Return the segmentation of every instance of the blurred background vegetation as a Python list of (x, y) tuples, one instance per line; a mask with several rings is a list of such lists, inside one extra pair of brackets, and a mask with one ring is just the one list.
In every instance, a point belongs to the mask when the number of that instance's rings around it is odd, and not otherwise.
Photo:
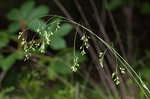
[[(24, 53), (20, 41), (17, 37), (19, 32), (29, 28), (28, 37), (32, 37), (32, 32), (41, 27), (40, 25), (45, 26), (49, 19), (49, 15), (55, 15), (64, 16), (77, 22), (80, 23), (93, 31), (116, 49), (131, 65), (146, 83), (150, 87), (150, 47), (149, 43), (150, 29), (150, 0), (1, 0), (0, 3), (0, 74), (0, 99), (145, 99), (144, 95), (128, 74), (122, 75), (120, 74), (121, 79), (119, 85), (116, 86), (111, 75), (115, 70), (114, 58), (107, 54), (104, 64), (104, 69), (100, 68), (97, 64), (98, 51), (100, 50), (104, 51), (105, 47), (94, 38), (90, 37), (94, 40), (90, 40), (90, 49), (86, 51), (86, 56), (82, 56), (79, 49), (82, 44), (79, 37), (82, 35), (78, 36), (76, 44), (77, 48), (75, 54), (79, 57), (80, 69), (75, 73), (71, 71), (70, 67), (73, 63), (73, 42), (75, 30), (74, 26), (68, 23), (61, 24), (60, 29), (54, 35), (54, 37), (50, 45), (46, 47), (46, 52), (43, 54), (35, 53), (26, 61), (24, 61)], [(50, 31), (54, 31), (57, 24), (53, 24)], [(85, 31), (81, 29), (81, 33)], [(54, 19), (55, 21), (60, 19)]]

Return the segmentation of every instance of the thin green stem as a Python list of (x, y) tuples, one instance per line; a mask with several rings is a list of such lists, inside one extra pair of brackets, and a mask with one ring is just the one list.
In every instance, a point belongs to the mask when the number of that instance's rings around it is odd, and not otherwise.
[(76, 28), (76, 32), (74, 38), (74, 58), (75, 56), (76, 45), (75, 47), (76, 44), (77, 35), (78, 31), (78, 28)]

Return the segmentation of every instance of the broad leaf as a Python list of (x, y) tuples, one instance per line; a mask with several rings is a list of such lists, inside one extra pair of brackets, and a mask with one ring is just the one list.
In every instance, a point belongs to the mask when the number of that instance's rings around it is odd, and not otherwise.
[(36, 32), (38, 30), (36, 29), (43, 30), (47, 27), (46, 26), (45, 22), (43, 22), (43, 21), (39, 19), (35, 19), (31, 21), (28, 25), (29, 28)]
[(48, 68), (48, 75), (49, 79), (54, 80), (56, 79), (57, 75), (58, 74), (54, 71), (53, 70), (50, 65)]
[(7, 38), (0, 38), (0, 49), (7, 45), (9, 43), (9, 39)]
[(55, 50), (58, 50), (66, 48), (66, 42), (63, 38), (59, 37), (54, 37), (51, 43), (50, 42), (50, 47)]
[(58, 22), (59, 24), (61, 20), (59, 19), (55, 19), (53, 20), (48, 24), (47, 25), (47, 31), (50, 32), (54, 33), (54, 35), (55, 35), (54, 31), (55, 33), (57, 26)]
[(9, 20), (16, 21), (18, 21), (20, 19), (19, 10), (18, 9), (14, 9), (10, 11), (7, 16)]
[(1, 67), (3, 71), (7, 71), (15, 62), (17, 59), (23, 59), (23, 53), (19, 52), (15, 52), (17, 53), (14, 53), (5, 58), (4, 58), (0, 61)]
[(61, 36), (66, 36), (72, 29), (72, 25), (65, 23), (65, 25), (64, 23), (56, 33), (56, 35)]
[(27, 2), (22, 5), (20, 11), (22, 20), (23, 19), (24, 20), (29, 17), (30, 17), (30, 15), (33, 10), (34, 6), (34, 2), (32, 1), (28, 2)]
[(71, 73), (71, 70), (68, 65), (67, 66), (63, 60), (61, 61), (63, 62), (57, 61), (53, 62), (51, 66), (51, 69), (57, 73), (63, 75), (67, 75), (65, 74)]
[(29, 15), (28, 19), (26, 20), (30, 21), (34, 19), (43, 17), (47, 15), (49, 10), (48, 11), (48, 7), (44, 6), (39, 6), (39, 7), (34, 9)]
[(15, 22), (11, 24), (8, 26), (8, 31), (9, 33), (13, 33), (17, 32), (20, 28), (20, 24), (19, 26), (18, 22)]

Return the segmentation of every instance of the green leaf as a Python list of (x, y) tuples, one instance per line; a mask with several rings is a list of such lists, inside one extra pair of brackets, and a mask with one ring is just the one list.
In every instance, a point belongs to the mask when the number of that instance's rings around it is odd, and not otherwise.
[(9, 20), (16, 21), (18, 21), (20, 19), (19, 10), (18, 9), (14, 9), (10, 11), (7, 16)]
[[(57, 54), (57, 56), (61, 58), (62, 60), (66, 60), (66, 63), (72, 65), (74, 58), (74, 50), (72, 49), (65, 50), (64, 48), (64, 50)], [(82, 62), (86, 60), (86, 57), (81, 55), (79, 51), (75, 51), (75, 56), (79, 57), (79, 62)]]
[(108, 4), (107, 3), (105, 7), (108, 9), (113, 10), (114, 10), (120, 7), (123, 3), (123, 1), (121, 0), (111, 0)]
[(146, 14), (150, 14), (150, 3), (146, 2), (147, 3), (144, 3), (142, 8), (141, 9), (141, 13)]
[(20, 11), (22, 20), (23, 19), (24, 20), (28, 18), (28, 16), (29, 18), (31, 13), (32, 13), (34, 6), (35, 5), (33, 1), (29, 1), (31, 2), (27, 2), (22, 5)]
[(4, 57), (0, 52), (0, 59), (4, 58)]
[(48, 11), (48, 7), (46, 6), (39, 6), (39, 7), (34, 9), (29, 15), (28, 19), (26, 20), (30, 21), (37, 18), (40, 18), (47, 15), (49, 10)]
[(18, 9), (14, 9), (9, 12), (8, 15), (8, 19), (10, 20), (17, 21), (20, 20), (28, 22), (27, 23), (33, 20), (34, 19), (40, 18), (48, 14), (48, 10), (49, 11), (47, 6), (40, 6), (36, 8), (34, 8), (34, 2), (32, 1), (28, 2), (27, 2), (23, 4), (19, 10)]
[(48, 68), (48, 75), (49, 79), (54, 80), (56, 79), (57, 75), (58, 74), (54, 71), (53, 70), (50, 65)]
[(7, 58), (2, 61), (1, 66), (2, 64), (1, 68), (5, 71), (7, 71), (12, 65), (12, 63), (13, 65), (15, 61), (14, 56), (14, 54), (12, 54), (7, 57)]
[(36, 32), (38, 28), (40, 31), (45, 29), (46, 27), (46, 23), (43, 21), (39, 19), (35, 19), (31, 21), (28, 25), (28, 27), (32, 30)]
[(63, 38), (59, 37), (53, 37), (53, 39), (50, 44), (50, 47), (55, 50), (58, 50), (66, 48), (66, 42)]
[(8, 31), (9, 33), (13, 33), (17, 32), (20, 28), (20, 24), (19, 26), (18, 22), (17, 22), (10, 24), (8, 27)]
[(7, 45), (9, 43), (9, 39), (7, 38), (0, 38), (1, 39), (0, 42), (0, 49)]
[(0, 34), (5, 34), (9, 31), (6, 30), (0, 30)]
[(64, 24), (63, 24), (60, 28), (55, 34), (59, 36), (66, 36), (72, 29), (73, 28), (71, 24), (66, 23)]
[(70, 70), (69, 66), (66, 65), (65, 62), (61, 61), (63, 62), (57, 61), (55, 62), (53, 62), (52, 66), (51, 64), (51, 68), (53, 71), (62, 75), (65, 75), (71, 73), (71, 68)]
[(59, 24), (61, 20), (57, 18), (58, 19), (54, 19), (48, 24), (47, 25), (47, 31), (50, 32), (54, 33), (54, 35), (55, 35), (54, 31), (55, 33), (57, 26), (58, 22)]
[(3, 71), (7, 71), (15, 62), (17, 59), (23, 59), (23, 53), (19, 52), (15, 52), (17, 53), (14, 53), (5, 58), (0, 61), (1, 67), (3, 70)]
[(24, 52), (20, 51), (18, 51), (14, 54), (14, 58), (17, 60), (20, 60), (24, 59)]

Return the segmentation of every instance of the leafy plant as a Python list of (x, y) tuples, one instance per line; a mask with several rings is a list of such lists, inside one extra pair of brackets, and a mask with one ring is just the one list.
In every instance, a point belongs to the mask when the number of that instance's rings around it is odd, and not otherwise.
[[(31, 99), (36, 98), (40, 99), (40, 97), (43, 99), (43, 95), (46, 99), (50, 96), (46, 96), (48, 95), (48, 90), (42, 90), (42, 86), (41, 83), (45, 83), (45, 80), (53, 80), (53, 81), (57, 80), (58, 76), (61, 75), (67, 79), (67, 77), (71, 72), (70, 65), (72, 64), (73, 60), (72, 49), (67, 50), (67, 45), (65, 40), (64, 37), (68, 35), (68, 33), (72, 31), (73, 28), (71, 24), (67, 23), (63, 23), (59, 18), (54, 18), (46, 22), (42, 20), (42, 18), (47, 16), (48, 12), (49, 11), (47, 6), (41, 6), (35, 7), (35, 3), (32, 1), (30, 1), (23, 4), (20, 9), (12, 9), (8, 14), (8, 19), (13, 22), (8, 26), (8, 30), (4, 30), (0, 31), (0, 40), (1, 38), (0, 47), (1, 52), (0, 55), (0, 67), (3, 71), (1, 75), (3, 75), (2, 80), (5, 84), (3, 84), (3, 87), (12, 86), (16, 86), (18, 83), (17, 89), (13, 90), (12, 95), (14, 91), (15, 92), (19, 94), (21, 93), (16, 90), (20, 89), (24, 94), (20, 95), (16, 95), (12, 98)], [(15, 69), (14, 64), (18, 62), (18, 60), (23, 61), (24, 57), (28, 57), (29, 53), (33, 53), (33, 57), (41, 59), (37, 62), (36, 70), (32, 70), (35, 72), (33, 73), (29, 71), (33, 69), (33, 68), (19, 69), (17, 70), (18, 74), (18, 75), (14, 73)], [(34, 53), (34, 48), (37, 50), (41, 52), (45, 52), (47, 47), (49, 47), (55, 51), (58, 51), (59, 53), (53, 57), (51, 56), (44, 56), (38, 53)], [(38, 80), (34, 77), (32, 76), (38, 73), (39, 69), (41, 69), (40, 74), (37, 75), (41, 76), (46, 75), (44, 79)], [(11, 83), (9, 83), (11, 79), (9, 78), (17, 78)], [(5, 95), (3, 95), (3, 91), (1, 91), (1, 96), (5, 99)], [(37, 40), (41, 41), (36, 43), (33, 44), (33, 40), (34, 41), (38, 41)], [(14, 42), (17, 46), (12, 45), (11, 42)], [(76, 56), (81, 57), (81, 59), (83, 62), (81, 54)], [(38, 48), (37, 46), (36, 48), (34, 44), (38, 44), (39, 42)], [(17, 35), (19, 31), (19, 33), (18, 39), (16, 34), (17, 33)], [(8, 97), (6, 94), (6, 99), (9, 98), (9, 94)], [(22, 48), (23, 46), (24, 52), (23, 54)], [(63, 59), (67, 59), (64, 63)], [(22, 33), (27, 32), (27, 35)], [(31, 34), (33, 33), (33, 39), (31, 35)], [(45, 65), (45, 62), (49, 64)], [(36, 91), (32, 90), (36, 88)], [(23, 75), (27, 75), (28, 76), (23, 76)], [(23, 68), (25, 67), (20, 67)], [(46, 70), (47, 72), (44, 71)]]
[[(93, 36), (106, 47), (106, 50), (98, 52), (98, 56), (99, 64), (98, 64), (102, 70), (105, 70), (104, 59), (106, 54), (110, 53), (112, 57), (116, 60), (116, 71), (112, 73), (112, 78), (115, 84), (118, 85), (121, 83), (119, 73), (122, 75), (127, 73), (134, 79), (136, 83), (142, 91), (141, 96), (143, 99), (144, 95), (148, 98), (150, 92), (147, 86), (142, 79), (126, 61), (125, 59), (121, 57), (119, 53), (111, 46), (89, 29), (78, 23), (72, 20), (63, 17), (57, 16), (53, 16), (48, 20), (43, 20), (48, 17), (47, 15), (49, 10), (47, 6), (41, 6), (35, 7), (33, 0), (22, 5), (20, 9), (13, 9), (8, 15), (8, 19), (12, 21), (13, 23), (9, 25), (8, 30), (4, 30), (0, 32), (0, 40), (2, 37), (2, 42), (0, 42), (0, 50), (2, 51), (0, 54), (0, 67), (3, 71), (2, 73), (6, 73), (8, 78), (2, 79), (4, 83), (5, 81), (4, 87), (12, 86), (16, 86), (16, 90), (6, 91), (5, 90), (1, 91), (0, 96), (1, 98), (8, 99), (12, 96), (6, 93), (10, 91), (14, 99), (47, 99), (51, 98), (56, 99), (60, 98), (63, 99), (77, 98), (82, 99), (92, 98), (97, 99), (106, 97), (111, 99), (115, 97), (112, 95), (106, 96), (100, 95), (101, 91), (98, 86), (91, 86), (86, 88), (86, 84), (90, 84), (86, 81), (73, 82), (69, 80), (75, 78), (70, 76), (72, 75), (72, 71), (79, 72), (80, 63), (85, 60), (85, 55), (87, 54), (86, 50), (90, 48), (89, 41), (91, 39), (91, 35)], [(74, 25), (76, 29), (77, 28), (74, 39), (74, 49), (69, 49), (64, 38), (66, 36), (72, 31)], [(120, 7), (120, 6), (129, 2), (128, 0), (124, 1), (119, 0), (115, 0), (115, 2), (110, 1), (106, 7), (109, 9), (114, 10)], [(86, 31), (82, 34), (80, 39), (82, 43), (80, 47), (80, 52), (76, 51), (76, 43), (78, 31), (78, 27)], [(23, 62), (23, 56), (25, 56), (25, 60), (24, 64), (21, 64), (22, 66), (16, 68), (22, 68), (17, 71), (10, 69), (19, 59)], [(17, 47), (10, 48), (11, 42), (14, 41), (17, 43)], [(18, 36), (18, 40), (15, 33), (19, 33)], [(29, 63), (32, 63), (28, 67), (26, 63)], [(54, 51), (55, 55), (49, 51)], [(93, 95), (88, 96), (89, 92)], [(7, 84), (12, 81), (14, 83)], [(105, 89), (101, 90), (105, 93)], [(7, 45), (9, 49), (7, 52)], [(18, 78), (17, 72), (20, 76)], [(12, 78), (10, 81), (6, 80)], [(94, 89), (90, 87), (96, 87)], [(11, 80), (14, 78), (16, 80)], [(23, 48), (24, 54), (22, 51)], [(81, 84), (84, 83), (84, 85)], [(55, 84), (55, 86), (52, 85)]]

